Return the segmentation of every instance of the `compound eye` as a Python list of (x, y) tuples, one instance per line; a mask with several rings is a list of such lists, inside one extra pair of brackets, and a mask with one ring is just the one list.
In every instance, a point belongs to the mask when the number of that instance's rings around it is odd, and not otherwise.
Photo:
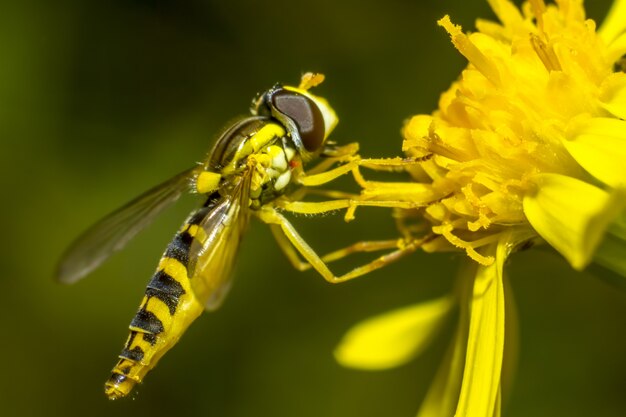
[(304, 148), (309, 152), (313, 152), (319, 149), (323, 144), (325, 137), (325, 123), (322, 113), (317, 105), (310, 99), (304, 95), (294, 92), (285, 90), (275, 92), (272, 97), (272, 104), (278, 111), (295, 122)]

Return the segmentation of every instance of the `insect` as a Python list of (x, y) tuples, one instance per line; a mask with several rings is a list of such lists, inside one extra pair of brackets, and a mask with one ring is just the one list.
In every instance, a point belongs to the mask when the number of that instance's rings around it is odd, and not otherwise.
[[(117, 399), (128, 395), (169, 349), (173, 347), (192, 322), (205, 310), (214, 310), (221, 304), (231, 285), (231, 271), (234, 264), (240, 240), (252, 215), (270, 225), (274, 235), (291, 262), (299, 269), (314, 268), (330, 282), (339, 282), (356, 277), (379, 267), (381, 262), (358, 268), (341, 277), (335, 277), (324, 263), (300, 236), (278, 208), (303, 213), (316, 213), (345, 208), (357, 203), (349, 199), (311, 203), (293, 201), (287, 197), (297, 195), (302, 186), (323, 184), (353, 169), (358, 147), (354, 144), (339, 147), (329, 144), (327, 138), (338, 122), (337, 116), (325, 99), (311, 94), (308, 90), (323, 81), (323, 75), (306, 73), (298, 87), (277, 85), (257, 97), (253, 102), (250, 116), (240, 118), (220, 135), (205, 161), (148, 191), (92, 226), (69, 247), (59, 265), (58, 278), (62, 283), (73, 283), (85, 276), (123, 246), (184, 193), (189, 191), (207, 196), (205, 203), (188, 217), (167, 247), (148, 285), (138, 311), (130, 323), (130, 334), (105, 386), (105, 393), (109, 399)], [(308, 174), (304, 173), (303, 164), (320, 155), (326, 159)], [(359, 250), (373, 250), (353, 247), (335, 253), (330, 261)], [(393, 248), (397, 243), (393, 242), (372, 249)], [(299, 254), (308, 262), (300, 261)], [(329, 169), (339, 161), (339, 166)]]

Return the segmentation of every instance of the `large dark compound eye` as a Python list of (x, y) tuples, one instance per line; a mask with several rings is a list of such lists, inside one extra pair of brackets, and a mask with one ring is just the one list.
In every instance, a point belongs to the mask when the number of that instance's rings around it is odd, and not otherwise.
[(306, 150), (310, 152), (314, 152), (322, 146), (325, 136), (325, 125), (323, 116), (317, 105), (310, 99), (304, 95), (288, 90), (280, 90), (272, 95), (272, 105), (281, 113), (290, 119), (295, 123), (303, 145)]

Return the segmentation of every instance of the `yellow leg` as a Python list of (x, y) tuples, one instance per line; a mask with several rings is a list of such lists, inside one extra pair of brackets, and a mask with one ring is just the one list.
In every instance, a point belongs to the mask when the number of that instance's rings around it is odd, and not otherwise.
[[(424, 158), (414, 159), (416, 158), (398, 158), (363, 159), (356, 155), (347, 154), (345, 158), (335, 158), (331, 161), (325, 161), (316, 167), (309, 174), (305, 174), (298, 178), (299, 183), (306, 186), (318, 186), (332, 181), (341, 176), (351, 172), (359, 185), (364, 186), (366, 181), (359, 172), (359, 167), (382, 171), (396, 171), (401, 170), (408, 166), (411, 166), (423, 161)], [(345, 163), (333, 169), (328, 169), (333, 162), (345, 162)]]
[(418, 207), (415, 203), (396, 200), (384, 201), (349, 199), (343, 199), (319, 202), (289, 201), (285, 199), (280, 199), (275, 201), (275, 206), (284, 210), (300, 214), (306, 214), (310, 215), (321, 214), (342, 209), (348, 209), (343, 219), (348, 222), (354, 219), (354, 214), (356, 207), (362, 206), (395, 208), (414, 209)]
[[(422, 244), (424, 240), (416, 240), (403, 245), (398, 245), (398, 241), (394, 241), (397, 249), (384, 255), (341, 276), (335, 276), (324, 262), (297, 232), (291, 223), (283, 216), (274, 209), (269, 207), (264, 207), (255, 213), (260, 220), (270, 225), (279, 245), (293, 265), (300, 270), (308, 269), (307, 263), (311, 266), (327, 281), (331, 283), (340, 283), (366, 274), (389, 264), (414, 251)], [(336, 260), (355, 252), (380, 250), (392, 247), (388, 241), (356, 244), (344, 249), (332, 253), (326, 256), (328, 261)], [(306, 262), (301, 261), (298, 254), (305, 258)]]
[(322, 161), (312, 168), (307, 170), (307, 175), (312, 175), (322, 173), (328, 171), (333, 164), (337, 163), (341, 163), (349, 161), (355, 157), (359, 149), (358, 143), (352, 143), (342, 146), (325, 148), (322, 154)]
[[(342, 259), (354, 253), (372, 252), (390, 249), (396, 249), (402, 246), (397, 238), (392, 240), (370, 241), (361, 241), (344, 248), (332, 252), (325, 255), (320, 258), (324, 263), (327, 263)], [(312, 266), (310, 263), (302, 261), (294, 247), (279, 225), (271, 224), (270, 228), (279, 246), (295, 269), (302, 271), (309, 270)]]
[(415, 158), (403, 158), (399, 157), (389, 158), (377, 158), (361, 159), (359, 165), (370, 169), (382, 171), (396, 171), (408, 166), (413, 166), (432, 158), (432, 153), (423, 157)]
[(322, 189), (310, 188), (303, 187), (299, 190), (302, 190), (301, 197), (296, 199), (292, 193), (287, 198), (291, 201), (297, 201), (301, 200), (304, 196), (309, 195), (313, 195), (320, 196), (333, 199), (347, 199), (349, 200), (358, 198), (358, 194), (351, 193), (337, 190)]
[(279, 196), (279, 200), (292, 201), (300, 201), (308, 195), (314, 195), (332, 199), (334, 200), (341, 199), (345, 199), (349, 200), (358, 198), (358, 194), (335, 190), (325, 189), (312, 188), (308, 187), (301, 187), (293, 191), (287, 195), (280, 197)]
[(348, 157), (355, 156), (359, 150), (359, 144), (356, 142), (340, 146), (326, 146), (322, 153), (322, 157), (329, 158), (334, 158), (338, 160)]
[(355, 159), (346, 163), (335, 168), (324, 171), (317, 174), (304, 175), (299, 177), (298, 181), (301, 185), (308, 186), (316, 186), (324, 184), (334, 180), (335, 179), (350, 172), (357, 167), (359, 163), (359, 159)]
[(320, 259), (327, 263), (342, 259), (352, 254), (366, 252), (366, 253), (392, 249), (397, 249), (402, 246), (398, 239), (391, 240), (371, 241), (361, 241), (344, 248), (332, 252), (325, 255)]

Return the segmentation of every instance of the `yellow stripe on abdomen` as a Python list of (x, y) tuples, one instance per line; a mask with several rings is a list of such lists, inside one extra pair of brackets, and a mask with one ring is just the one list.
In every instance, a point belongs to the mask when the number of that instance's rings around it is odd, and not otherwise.
[(145, 295), (138, 311), (129, 326), (130, 334), (110, 377), (105, 384), (105, 394), (111, 399), (117, 399), (128, 395), (136, 384), (141, 382), (146, 375), (166, 352), (174, 346), (188, 327), (204, 310), (204, 306), (197, 301), (191, 290), (187, 269), (189, 248), (194, 236), (189, 232), (191, 225), (185, 225), (169, 245), (146, 289)]

